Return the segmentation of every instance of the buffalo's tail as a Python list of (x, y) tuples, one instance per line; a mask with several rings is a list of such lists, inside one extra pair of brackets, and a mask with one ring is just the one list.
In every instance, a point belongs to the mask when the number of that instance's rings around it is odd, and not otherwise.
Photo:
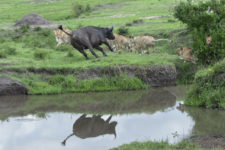
[(71, 36), (73, 35), (67, 32), (63, 29), (62, 25), (61, 25), (57, 28), (62, 31), (66, 34), (70, 36)]

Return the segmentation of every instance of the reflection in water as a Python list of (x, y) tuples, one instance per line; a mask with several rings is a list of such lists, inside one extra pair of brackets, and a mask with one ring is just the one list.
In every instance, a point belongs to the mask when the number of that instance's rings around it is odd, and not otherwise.
[(129, 113), (144, 112), (153, 113), (160, 110), (164, 110), (175, 105), (176, 97), (167, 90), (160, 88), (148, 90), (140, 91), (119, 91), (111, 92), (85, 93), (79, 93), (58, 95), (36, 96), (21, 97), (17, 96), (12, 102), (11, 97), (0, 98), (0, 108), (4, 108), (3, 109), (0, 114), (0, 119), (3, 120), (8, 117), (18, 115), (16, 116), (26, 115), (38, 112), (39, 115), (43, 115), (48, 112), (67, 112), (80, 113), (87, 112), (85, 113), (106, 114), (115, 114)]
[(115, 138), (116, 137), (116, 133), (115, 128), (117, 124), (117, 122), (116, 121), (110, 122), (112, 115), (110, 116), (105, 120), (100, 117), (102, 116), (98, 116), (94, 115), (91, 117), (87, 117), (86, 114), (83, 114), (82, 116), (77, 119), (73, 125), (73, 133), (68, 136), (62, 143), (64, 145), (65, 145), (67, 140), (72, 136), (75, 135), (83, 139), (91, 137), (95, 137), (106, 134), (114, 134)]
[[(4, 120), (8, 118), (8, 114), (10, 114), (10, 116), (18, 115), (22, 115), (22, 112), (17, 113), (16, 110), (17, 110), (24, 106), (28, 99), (28, 97), (26, 96), (20, 95), (18, 96), (1, 96), (0, 99), (0, 120)], [(4, 115), (5, 114), (7, 115)]]
[(195, 122), (194, 128), (193, 129), (192, 134), (197, 135), (225, 135), (225, 111), (223, 110), (216, 110), (208, 109), (193, 107), (184, 107), (184, 110), (192, 117)]
[[(43, 96), (33, 96), (23, 97), (19, 96), (13, 97), (0, 97), (0, 119), (3, 120), (0, 124), (0, 150), (28, 150), (32, 147), (33, 150), (51, 149), (58, 150), (65, 150), (65, 147), (60, 145), (59, 141), (67, 145), (66, 150), (72, 150), (76, 149), (87, 150), (93, 149), (102, 150), (106, 150), (127, 143), (135, 141), (149, 141), (147, 140), (158, 141), (167, 140), (171, 143), (177, 142), (192, 135), (206, 135), (225, 134), (225, 111), (220, 111), (186, 107), (181, 104), (184, 96), (180, 91), (181, 87), (174, 87), (172, 88), (159, 88), (141, 91), (123, 91), (109, 92), (87, 93), (80, 93), (59, 95)], [(88, 116), (82, 113), (99, 114), (117, 114), (112, 117), (117, 121), (111, 121), (112, 116), (105, 115), (101, 116), (92, 115)], [(72, 123), (73, 125), (73, 133), (66, 137), (65, 133), (70, 133)], [(35, 119), (40, 116), (44, 116), (48, 116), (44, 119)], [(68, 139), (73, 136), (73, 142), (68, 142)], [(9, 121), (3, 121), (7, 119)], [(35, 113), (35, 115), (30, 114)]]

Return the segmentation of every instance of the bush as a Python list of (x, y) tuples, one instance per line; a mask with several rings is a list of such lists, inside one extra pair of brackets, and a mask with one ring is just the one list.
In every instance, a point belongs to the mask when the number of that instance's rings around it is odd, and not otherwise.
[(1, 45), (0, 50), (0, 54), (1, 52), (0, 57), (1, 58), (6, 58), (8, 54), (9, 55), (16, 55), (16, 49), (4, 44), (5, 45)]
[(6, 53), (9, 55), (16, 55), (16, 49), (11, 47), (9, 47), (6, 49)]
[(67, 54), (67, 57), (73, 57), (74, 55), (73, 51), (71, 50), (69, 50)]
[(47, 55), (48, 57), (48, 52), (45, 50), (43, 50), (36, 48), (34, 53), (34, 57), (37, 59), (46, 59)]
[(86, 6), (81, 4), (82, 3), (80, 3), (76, 1), (72, 4), (72, 12), (73, 10), (74, 17), (79, 17), (82, 13), (89, 12), (91, 9), (90, 5), (88, 3)]
[(20, 27), (20, 31), (23, 33), (25, 33), (29, 31), (30, 30), (30, 26), (28, 25), (23, 25)]
[(118, 30), (118, 33), (121, 35), (128, 36), (129, 34), (129, 28), (123, 27), (125, 26), (121, 26)]
[(194, 106), (199, 106), (209, 108), (220, 108), (225, 109), (225, 79), (222, 74), (225, 74), (225, 59), (222, 60), (222, 61), (212, 66), (207, 68), (208, 69), (201, 70), (196, 73), (193, 87), (188, 95), (188, 97), (185, 101), (185, 105), (186, 104)]
[(6, 58), (7, 56), (7, 55), (4, 50), (0, 50), (0, 58)]
[[(205, 2), (199, 2), (198, 4), (194, 4), (191, 0), (186, 1), (188, 2), (182, 2), (177, 6), (175, 7), (175, 11), (174, 16), (187, 25), (189, 29), (192, 33), (193, 41), (193, 51), (200, 63), (205, 64), (209, 64), (213, 63), (218, 60), (224, 58), (225, 54), (225, 28), (224, 30), (225, 22), (224, 18), (225, 14), (225, 0), (212, 0)], [(212, 36), (212, 41), (210, 45), (206, 44), (206, 39), (208, 36)]]

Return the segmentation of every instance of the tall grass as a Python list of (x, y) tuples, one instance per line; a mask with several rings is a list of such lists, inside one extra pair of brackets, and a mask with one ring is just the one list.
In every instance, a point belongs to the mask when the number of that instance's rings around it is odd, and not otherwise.
[(120, 76), (110, 77), (105, 77), (93, 79), (85, 79), (87, 80), (77, 79), (74, 74), (64, 75), (57, 74), (55, 75), (50, 75), (42, 74), (38, 75), (31, 73), (26, 73), (28, 74), (21, 75), (19, 74), (11, 76), (13, 78), (25, 84), (25, 85), (29, 90), (29, 94), (54, 94), (58, 93), (75, 92), (80, 92), (97, 91), (101, 91), (122, 90), (136, 90), (149, 88), (149, 85), (148, 85), (144, 83), (139, 79), (135, 77), (130, 77), (124, 74), (118, 75)]

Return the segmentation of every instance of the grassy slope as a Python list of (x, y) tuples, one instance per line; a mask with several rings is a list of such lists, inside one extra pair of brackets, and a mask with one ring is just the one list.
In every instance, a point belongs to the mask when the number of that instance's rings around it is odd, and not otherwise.
[(194, 86), (190, 93), (188, 98), (185, 102), (185, 104), (195, 106), (199, 106), (209, 108), (218, 108), (225, 109), (225, 79), (223, 78), (217, 79), (217, 76), (225, 73), (225, 59), (223, 59), (223, 60), (205, 69), (198, 71), (195, 76)]
[[(166, 142), (140, 142), (142, 143), (138, 142), (134, 142), (130, 144), (126, 144), (121, 146), (117, 148), (111, 149), (114, 150), (207, 150), (203, 148), (200, 148), (197, 146), (188, 142), (184, 141), (183, 141), (179, 143), (174, 145), (171, 145)], [(217, 150), (219, 150), (218, 148)]]
[[(92, 25), (99, 26), (110, 26), (113, 24), (116, 32), (120, 26), (125, 26), (128, 22), (133, 25), (129, 27), (129, 35), (145, 35), (143, 34), (153, 35), (159, 38), (170, 38), (174, 42), (160, 42), (156, 44), (157, 52), (150, 55), (142, 55), (131, 53), (117, 52), (113, 53), (107, 50), (108, 57), (104, 57), (98, 52), (101, 57), (97, 59), (88, 52), (90, 60), (86, 60), (81, 54), (70, 46), (61, 46), (56, 49), (56, 42), (52, 31), (46, 30), (32, 30), (24, 28), (13, 31), (0, 31), (0, 42), (2, 43), (0, 47), (0, 70), (11, 69), (41, 68), (56, 69), (70, 69), (77, 68), (100, 67), (115, 65), (170, 65), (175, 67), (174, 63), (179, 58), (174, 53), (175, 49), (179, 46), (179, 41), (182, 42), (188, 41), (183, 38), (177, 38), (179, 35), (186, 32), (183, 25), (172, 17), (172, 8), (179, 2), (176, 0), (165, 0), (161, 1), (155, 0), (151, 1), (145, 0), (136, 1), (132, 0), (112, 0), (106, 1), (96, 0), (80, 1), (81, 4), (85, 5), (89, 4), (91, 8), (91, 12), (82, 14), (79, 18), (72, 17), (72, 10), (71, 6), (74, 1), (68, 0), (47, 2), (47, 0), (40, 1), (30, 0), (13, 0), (9, 2), (5, 0), (0, 1), (0, 27), (10, 26), (24, 16), (30, 13), (36, 13), (56, 23), (63, 24), (71, 29), (75, 29), (82, 26)], [(22, 75), (15, 74), (10, 74), (11, 77), (24, 83), (30, 90), (30, 94), (37, 94), (58, 93), (76, 91), (81, 91), (70, 86), (65, 88), (64, 83), (56, 85), (51, 85), (49, 79), (58, 77), (42, 77), (46, 75), (37, 75), (27, 72)], [(108, 80), (102, 79), (99, 81), (84, 81), (82, 86), (85, 87), (82, 91), (89, 91), (90, 87), (94, 90), (100, 90), (98, 87), (103, 87), (108, 90), (117, 89), (121, 89), (121, 87), (114, 87), (109, 89), (110, 85), (105, 83), (111, 83), (110, 79)], [(141, 17), (154, 16), (160, 16), (162, 15), (168, 17), (149, 20), (143, 19), (140, 24), (133, 24), (133, 23)], [(129, 79), (124, 88), (131, 83), (139, 85), (138, 89), (146, 86), (135, 79)], [(63, 82), (70, 81), (69, 85), (75, 82), (76, 78), (71, 80), (72, 74), (64, 77)], [(122, 14), (135, 14), (134, 16), (120, 17), (110, 17)], [(94, 89), (92, 85), (96, 85), (96, 82), (100, 85)], [(126, 78), (121, 78), (118, 80), (122, 81)], [(134, 89), (132, 87), (127, 89)], [(11, 53), (8, 51), (14, 51)]]
[[(20, 18), (27, 14), (34, 12), (37, 13), (46, 18), (57, 23), (62, 23), (73, 29), (79, 26), (95, 25), (98, 26), (109, 26), (114, 23), (115, 29), (116, 30), (127, 23), (131, 23), (141, 17), (160, 15), (171, 15), (172, 11), (172, 7), (176, 4), (177, 0), (168, 0), (160, 1), (156, 0), (149, 2), (148, 0), (134, 1), (124, 1), (120, 0), (112, 1), (101, 1), (99, 0), (95, 1), (91, 0), (87, 1), (83, 1), (80, 3), (90, 4), (92, 8), (92, 12), (83, 14), (77, 19), (72, 18), (66, 19), (69, 16), (71, 16), (72, 12), (71, 6), (72, 2), (71, 0), (57, 1), (49, 2), (45, 1), (41, 2), (23, 1), (10, 1), (2, 0), (0, 7), (0, 27), (12, 25)], [(153, 54), (149, 56), (140, 56), (136, 54), (121, 54), (108, 52), (106, 53), (110, 56), (106, 58), (95, 59), (90, 53), (91, 60), (86, 61), (81, 54), (76, 51), (73, 52), (75, 56), (70, 58), (66, 57), (67, 53), (57, 52), (55, 51), (56, 47), (43, 47), (42, 50), (48, 52), (48, 58), (44, 60), (33, 59), (34, 57), (33, 51), (36, 47), (27, 47), (27, 43), (23, 41), (18, 42), (10, 41), (10, 40), (4, 44), (6, 45), (10, 45), (16, 49), (18, 53), (14, 56), (8, 56), (7, 59), (0, 59), (0, 64), (7, 64), (1, 68), (23, 68), (28, 67), (43, 68), (63, 68), (88, 67), (103, 66), (119, 64), (135, 64), (140, 65), (167, 64), (174, 64), (171, 60), (175, 60), (178, 56), (167, 55), (168, 52), (173, 53), (174, 51), (167, 42), (157, 44), (160, 54)], [(169, 32), (179, 28), (185, 28), (180, 23), (171, 17), (167, 18), (163, 18), (150, 20), (143, 20), (143, 23), (129, 27), (130, 35), (141, 35), (145, 34), (166, 36)], [(40, 40), (44, 41), (48, 39), (49, 42), (56, 44), (53, 34), (51, 36), (45, 37), (36, 37)], [(118, 15), (119, 14), (134, 14), (137, 16), (131, 16), (119, 18), (117, 17), (113, 18), (108, 16)], [(168, 18), (174, 20), (174, 22), (168, 22)], [(26, 38), (34, 39), (30, 36)]]

